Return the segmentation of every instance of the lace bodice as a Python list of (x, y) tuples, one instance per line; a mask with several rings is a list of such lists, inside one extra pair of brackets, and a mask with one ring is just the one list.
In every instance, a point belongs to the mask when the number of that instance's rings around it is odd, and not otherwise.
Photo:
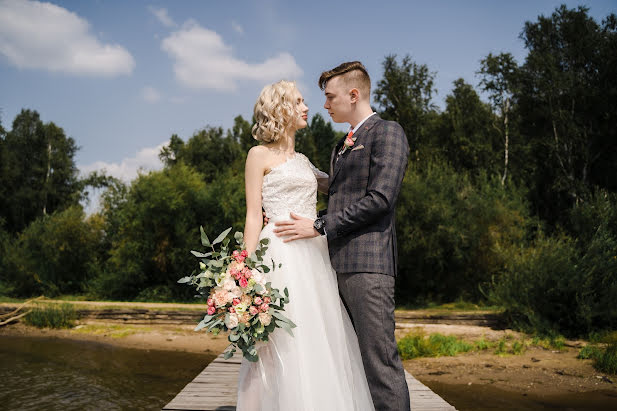
[(294, 157), (271, 169), (270, 173), (266, 174), (263, 179), (262, 190), (262, 204), (267, 217), (272, 220), (277, 218), (288, 219), (290, 211), (307, 218), (316, 218), (317, 189), (318, 185), (316, 178), (327, 178), (327, 174), (320, 171), (302, 153), (296, 153)]

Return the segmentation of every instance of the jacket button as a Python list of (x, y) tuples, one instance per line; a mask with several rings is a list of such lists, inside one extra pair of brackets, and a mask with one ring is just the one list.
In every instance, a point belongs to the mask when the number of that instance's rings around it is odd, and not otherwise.
[(329, 195), (331, 196), (336, 193), (336, 190), (332, 189), (330, 190), (329, 191)]

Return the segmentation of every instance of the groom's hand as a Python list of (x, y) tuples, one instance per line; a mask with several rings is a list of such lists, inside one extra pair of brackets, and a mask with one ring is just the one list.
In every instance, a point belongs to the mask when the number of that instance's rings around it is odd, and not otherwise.
[(279, 237), (286, 237), (283, 242), (288, 242), (300, 239), (316, 237), (320, 235), (313, 226), (314, 220), (299, 216), (293, 213), (290, 213), (292, 220), (277, 222), (275, 224), (276, 228), (272, 231)]

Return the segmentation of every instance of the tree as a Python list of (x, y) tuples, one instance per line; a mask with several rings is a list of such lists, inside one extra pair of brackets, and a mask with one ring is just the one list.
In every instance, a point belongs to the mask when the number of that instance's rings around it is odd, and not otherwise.
[(500, 120), (500, 125), (495, 127), (502, 134), (504, 141), (504, 167), (501, 181), (504, 186), (508, 173), (509, 157), (510, 123), (509, 118), (514, 84), (518, 66), (513, 56), (509, 53), (502, 53), (495, 56), (490, 52), (487, 57), (481, 61), (481, 68), (478, 73), (482, 76), (480, 83), (482, 90), (489, 93), (489, 99), (494, 110), (497, 111)]
[(74, 161), (74, 156), (78, 148), (71, 137), (66, 137), (63, 130), (52, 122), (44, 124), (36, 111), (22, 110), (15, 118), (11, 129), (2, 140), (0, 178), (3, 188), (0, 192), (0, 203), (7, 230), (16, 234), (39, 216), (52, 213), (57, 210), (61, 210), (78, 203), (80, 196), (80, 186), (77, 179), (78, 171)]
[(250, 148), (258, 144), (258, 141), (253, 138), (252, 131), (252, 125), (247, 121), (240, 115), (234, 118), (234, 124), (232, 128), (228, 133), (228, 138), (230, 138), (238, 143), (242, 152), (246, 154)]
[(190, 291), (178, 286), (176, 280), (194, 270), (195, 259), (189, 253), (199, 247), (199, 225), (205, 225), (207, 230), (210, 222), (220, 219), (220, 211), (213, 204), (202, 174), (183, 162), (171, 167), (138, 176), (127, 190), (125, 186), (113, 186), (111, 193), (105, 195), (103, 213), (107, 222), (106, 231), (110, 248), (108, 253), (109, 257), (103, 271), (93, 283), (93, 291), (100, 297), (119, 299), (156, 299), (190, 298)]
[(492, 126), (493, 114), (488, 105), (482, 102), (474, 89), (462, 79), (454, 80), (454, 89), (446, 98), (446, 108), (442, 116), (442, 126), (439, 138), (440, 142), (439, 146), (445, 157), (457, 170), (468, 170), (474, 172), (485, 170), (490, 173), (496, 169), (497, 155), (497, 132)]
[(430, 114), (436, 111), (436, 107), (432, 102), (433, 95), (436, 91), (434, 84), (435, 73), (430, 71), (426, 65), (418, 64), (412, 61), (410, 56), (405, 56), (399, 65), (395, 55), (390, 55), (385, 57), (383, 64), (384, 71), (382, 80), (379, 81), (374, 92), (375, 100), (381, 109), (380, 114), (384, 119), (397, 121), (406, 132), (412, 151), (429, 143), (431, 138), (428, 126)]
[[(177, 164), (182, 162), (193, 167), (202, 174), (207, 182), (213, 181), (219, 174), (227, 168), (232, 166), (237, 161), (243, 161), (245, 155), (242, 151), (240, 143), (234, 139), (231, 133), (226, 136), (223, 135), (223, 129), (219, 127), (212, 127), (208, 126), (193, 135), (186, 143), (175, 134), (171, 138), (169, 144), (163, 148), (159, 154), (159, 158), (168, 166)], [(236, 121), (240, 128), (242, 125), (242, 121)]]
[(562, 214), (570, 205), (579, 203), (588, 195), (592, 186), (597, 185), (613, 190), (617, 189), (617, 130), (617, 94), (616, 79), (617, 19), (613, 13), (600, 25), (588, 15), (588, 9), (584, 7), (569, 9), (563, 4), (550, 17), (540, 16), (536, 22), (526, 22), (521, 36), (529, 52), (521, 68), (516, 97), (521, 112), (521, 133), (532, 141), (535, 167), (535, 201), (544, 217), (550, 220)]

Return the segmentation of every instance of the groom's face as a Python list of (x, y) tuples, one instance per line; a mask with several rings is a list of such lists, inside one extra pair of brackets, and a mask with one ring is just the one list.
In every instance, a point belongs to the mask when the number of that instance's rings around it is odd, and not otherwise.
[(324, 107), (328, 112), (334, 122), (339, 123), (349, 122), (352, 112), (352, 99), (347, 86), (340, 75), (328, 81), (325, 88), (325, 100)]

